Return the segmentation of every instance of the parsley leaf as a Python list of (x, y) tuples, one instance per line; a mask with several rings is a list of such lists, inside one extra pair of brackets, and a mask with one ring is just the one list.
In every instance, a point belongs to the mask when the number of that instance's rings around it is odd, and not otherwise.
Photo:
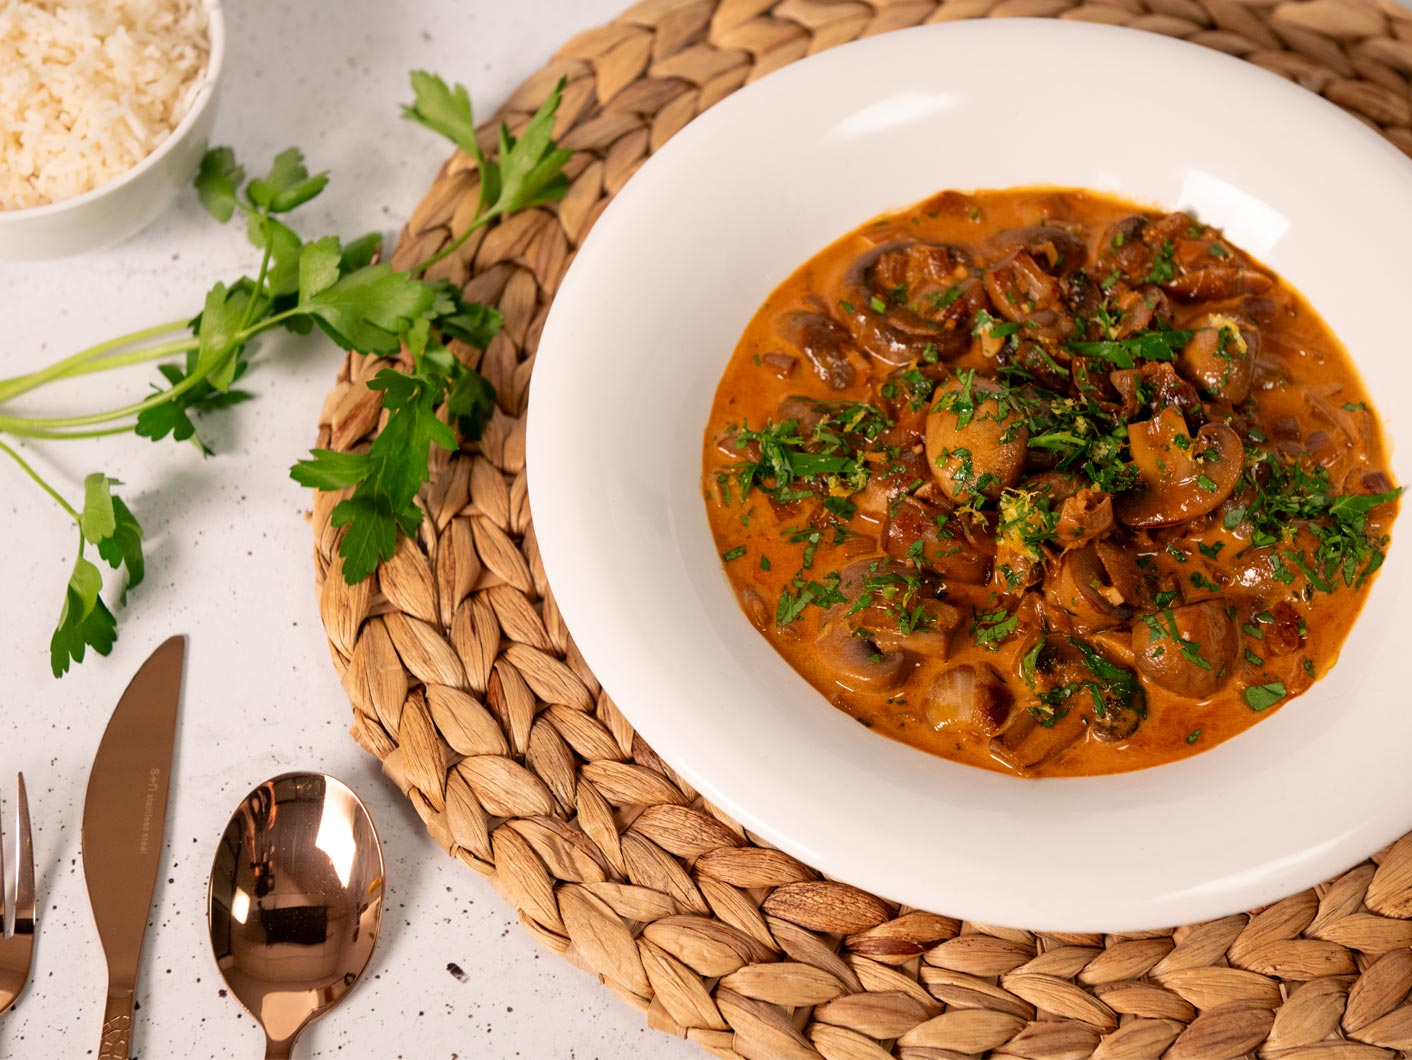
[[(139, 414), (135, 428), (136, 435), (158, 441), (169, 435), (179, 442), (196, 437), (196, 427), (191, 417), (192, 413), (228, 408), (254, 398), (253, 394), (245, 390), (229, 389), (223, 392), (217, 390), (207, 382), (202, 381)], [(195, 352), (188, 356), (186, 370), (170, 365), (161, 365), (158, 370), (174, 390), (195, 369)], [(246, 371), (248, 363), (237, 356), (233, 379), (238, 380)], [(204, 441), (197, 437), (197, 442), (203, 453), (209, 455), (211, 451)]]
[(229, 221), (237, 206), (236, 192), (244, 180), (245, 171), (237, 162), (233, 150), (228, 147), (219, 147), (206, 152), (201, 161), (199, 170), (194, 182), (201, 203), (212, 216), (222, 223)]
[(403, 116), (420, 124), (449, 139), (480, 165), (485, 161), (477, 141), (473, 107), (466, 87), (458, 83), (451, 89), (441, 77), (426, 71), (417, 70), (411, 73), (410, 78), (415, 98), (412, 104), (402, 106)]
[(102, 578), (98, 568), (83, 557), (81, 550), (66, 587), (64, 603), (50, 643), (51, 670), (56, 678), (69, 671), (70, 661), (81, 663), (89, 646), (100, 655), (108, 655), (116, 641), (116, 620), (101, 598)]
[(401, 349), (401, 334), (433, 306), (435, 288), (400, 272), (394, 272), (387, 263), (366, 267), (344, 277), (300, 306), (335, 343), (360, 353), (395, 354)]
[(100, 556), (114, 569), (125, 567), (126, 576), (120, 596), (120, 603), (126, 605), (128, 592), (142, 582), (145, 576), (145, 562), (142, 550), (143, 531), (138, 521), (120, 497), (114, 496), (112, 500), (114, 519), (114, 526), (111, 533), (95, 543)]
[(341, 274), (342, 249), (338, 237), (328, 236), (305, 245), (301, 249), (298, 264), (298, 295), (300, 304), (305, 304), (337, 282)]
[(84, 503), (78, 521), (83, 540), (96, 546), (100, 555), (114, 570), (125, 566), (127, 575), (120, 600), (125, 604), (128, 590), (135, 587), (143, 580), (145, 569), (141, 546), (143, 529), (120, 497), (112, 494), (111, 487), (120, 483), (100, 472), (86, 476)]
[(299, 149), (291, 147), (277, 154), (269, 172), (265, 177), (252, 180), (246, 190), (251, 203), (272, 213), (289, 212), (318, 195), (327, 184), (329, 176), (327, 172), (311, 175), (305, 166), (303, 153)]
[(496, 392), (492, 384), (477, 372), (465, 369), (447, 395), (447, 408), (454, 417), (463, 436), (469, 440), (478, 439), (493, 415), (496, 401)]
[(554, 117), (560, 102), (565, 81), (561, 81), (516, 138), (503, 123), (500, 129), (498, 159), (488, 159), (479, 147), (470, 95), (461, 83), (450, 88), (442, 78), (424, 71), (415, 71), (411, 78), (415, 101), (403, 108), (404, 116), (451, 139), (475, 161), (481, 176), (480, 214), (490, 216), (512, 212), (562, 198), (569, 186), (561, 171), (571, 152), (557, 147), (552, 140)]
[(442, 392), (440, 381), (422, 373), (407, 375), (385, 368), (367, 385), (384, 393), (383, 406), (389, 413), (386, 425), (361, 462), (347, 460), (326, 451), (315, 451), (313, 461), (302, 461), (291, 468), (291, 475), (299, 484), (324, 489), (337, 482), (337, 489), (357, 483), (353, 496), (336, 506), (331, 516), (334, 526), (349, 526), (339, 550), (344, 559), (344, 577), (353, 584), (374, 571), (380, 561), (390, 559), (395, 549), (397, 530), (414, 533), (423, 516), (415, 501), (418, 490), (429, 478), (430, 446), (434, 443), (450, 451), (457, 445), (453, 430), (436, 417), (436, 403)]
[(508, 213), (562, 198), (568, 189), (568, 181), (561, 171), (572, 152), (557, 147), (552, 140), (554, 117), (560, 103), (564, 83), (563, 79), (532, 117), (517, 140), (505, 125), (501, 126), (495, 185), (496, 195), (490, 201), (489, 213)]
[(300, 484), (324, 491), (336, 491), (358, 483), (368, 476), (370, 469), (370, 458), (368, 453), (352, 453), (323, 449), (315, 449), (310, 451), (314, 459), (299, 461), (291, 470), (292, 477)]
[(253, 246), (263, 251), (268, 246), (270, 250), (270, 263), (265, 282), (271, 296), (290, 295), (298, 290), (298, 275), (302, 246), (302, 241), (292, 229), (278, 220), (260, 213), (251, 215), (247, 223), (247, 237)]
[(204, 375), (213, 388), (223, 391), (228, 389), (234, 380), (236, 368), (236, 349), (240, 344), (237, 337), (242, 328), (250, 298), (249, 292), (238, 288), (228, 291), (224, 284), (218, 283), (208, 292), (197, 334), (199, 343), (195, 371)]
[(1083, 355), (1100, 358), (1124, 369), (1135, 367), (1137, 361), (1171, 361), (1195, 334), (1189, 330), (1147, 331), (1127, 339), (1115, 340), (1070, 342), (1068, 348)]
[(85, 540), (94, 545), (113, 534), (116, 528), (116, 520), (111, 487), (120, 483), (100, 472), (87, 475), (84, 484), (84, 502), (79, 519), (79, 526)]
[(1287, 692), (1285, 685), (1277, 680), (1264, 684), (1247, 687), (1244, 691), (1244, 697), (1248, 705), (1255, 711), (1262, 711), (1286, 698)]

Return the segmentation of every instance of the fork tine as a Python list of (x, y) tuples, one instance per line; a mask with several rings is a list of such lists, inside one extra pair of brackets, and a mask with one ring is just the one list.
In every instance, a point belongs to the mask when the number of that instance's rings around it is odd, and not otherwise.
[(33, 851), (30, 816), (23, 773), (19, 772), (17, 780), (17, 846), (16, 850), (17, 872), (14, 902), (14, 934), (32, 934), (34, 930), (36, 905)]

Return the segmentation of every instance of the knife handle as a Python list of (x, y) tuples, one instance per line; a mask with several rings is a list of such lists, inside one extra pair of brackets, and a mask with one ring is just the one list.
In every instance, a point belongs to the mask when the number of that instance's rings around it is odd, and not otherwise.
[(116, 993), (109, 991), (106, 1000), (102, 1037), (98, 1054), (99, 1060), (129, 1060), (133, 1005), (134, 996), (131, 991)]

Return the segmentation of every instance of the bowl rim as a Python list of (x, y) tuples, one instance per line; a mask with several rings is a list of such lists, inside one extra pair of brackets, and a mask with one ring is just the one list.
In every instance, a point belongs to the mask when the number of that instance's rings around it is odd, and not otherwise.
[[(807, 768), (788, 764), (798, 756), (781, 752), (768, 738), (787, 739), (778, 718), (795, 721), (799, 711), (770, 711), (777, 721), (755, 733), (754, 742), (734, 742), (729, 725), (743, 717), (720, 693), (721, 686), (740, 693), (751, 707), (766, 708), (769, 693), (794, 696), (794, 688), (750, 673), (752, 665), (794, 673), (750, 627), (732, 598), (728, 617), (715, 592), (685, 626), (706, 641), (724, 640), (722, 648), (699, 653), (705, 661), (693, 660), (677, 643), (682, 639), (667, 634), (674, 651), (664, 660), (645, 648), (662, 635), (657, 603), (664, 586), (643, 578), (622, 577), (618, 564), (638, 561), (631, 548), (652, 539), (654, 552), (705, 565), (695, 527), (677, 519), (706, 524), (704, 509), (688, 512), (675, 496), (658, 497), (656, 490), (639, 484), (668, 465), (650, 458), (647, 466), (612, 460), (615, 476), (601, 473), (603, 449), (622, 439), (605, 429), (591, 447), (580, 443), (596, 425), (581, 418), (596, 407), (588, 365), (619, 321), (608, 285), (622, 283), (625, 239), (651, 244), (667, 210), (652, 201), (663, 197), (663, 181), (716, 180), (724, 188), (724, 163), (710, 162), (698, 178), (700, 151), (683, 147), (700, 139), (707, 150), (722, 150), (722, 134), (743, 149), (768, 139), (768, 127), (743, 129), (737, 123), (751, 109), (746, 97), (757, 104), (754, 113), (779, 121), (786, 103), (797, 108), (803, 93), (827, 72), (845, 90), (869, 72), (847, 69), (843, 53), (912, 61), (918, 58), (901, 40), (928, 34), (945, 55), (926, 55), (927, 65), (940, 69), (946, 58), (998, 44), (997, 37), (1024, 32), (1037, 38), (1024, 46), (1052, 48), (1060, 36), (1066, 45), (1081, 41), (1103, 56), (1118, 43), (1130, 53), (1141, 49), (1141, 61), (1175, 62), (1188, 74), (1223, 73), (1219, 90), (1245, 90), (1280, 119), (1263, 129), (1263, 139), (1327, 159), (1317, 174), (1326, 184), (1337, 174), (1340, 189), (1345, 189), (1347, 164), (1332, 162), (1339, 147), (1368, 166), (1359, 179), (1366, 189), (1396, 193), (1387, 205), (1381, 244), (1386, 252), (1394, 236), (1412, 239), (1412, 170), (1399, 150), (1330, 103), (1242, 60), (1178, 40), (1107, 26), (1047, 19), (973, 20), (880, 35), (792, 64), (760, 81), (759, 94), (740, 93), (710, 109), (695, 125), (647, 160), (624, 193), (607, 206), (561, 281), (535, 356), (539, 359), (538, 381), (530, 386), (526, 463), (536, 543), (554, 598), (585, 659), (629, 721), (669, 764), (716, 806), (762, 837), (834, 877), (921, 908), (940, 909), (976, 921), (1064, 931), (1135, 931), (1188, 923), (1266, 904), (1334, 875), (1408, 831), (1405, 798), (1390, 806), (1385, 791), (1412, 792), (1412, 772), (1390, 787), (1358, 787), (1357, 797), (1383, 807), (1380, 812), (1360, 812), (1358, 801), (1326, 800), (1331, 809), (1311, 824), (1296, 815), (1328, 786), (1299, 782), (1289, 763), (1269, 755), (1292, 747), (1304, 756), (1313, 754), (1307, 738), (1312, 727), (1344, 722), (1335, 713), (1306, 710), (1294, 725), (1291, 709), (1204, 753), (1158, 769), (1103, 776), (1022, 781), (966, 766), (941, 763), (965, 772), (966, 797), (984, 800), (997, 782), (1028, 785), (1054, 802), (1049, 817), (1068, 812), (1090, 830), (1109, 825), (1127, 807), (1116, 804), (1142, 787), (1131, 779), (1168, 775), (1169, 781), (1151, 785), (1148, 800), (1169, 794), (1179, 776), (1191, 806), (1164, 806), (1155, 823), (1173, 828), (1166, 832), (1147, 822), (1121, 842), (1109, 841), (1107, 860), (1154, 886), (1152, 890), (1103, 905), (1105, 895), (1087, 894), (1072, 903), (1069, 892), (1029, 886), (1036, 871), (1067, 884), (1086, 873), (1083, 883), (1092, 884), (1094, 868), (1077, 864), (1089, 856), (1081, 843), (1064, 850), (1066, 862), (1017, 864), (1001, 840), (974, 824), (943, 839), (918, 841), (909, 833), (896, 857), (887, 842), (896, 843), (910, 815), (905, 800), (889, 809), (898, 822), (875, 824), (863, 815), (848, 786), (862, 780), (878, 789), (866, 802), (871, 810), (889, 792), (918, 795), (917, 802), (939, 806), (938, 792), (962, 791), (953, 778), (917, 793), (901, 787), (911, 769), (892, 775), (884, 769), (905, 766), (904, 756), (930, 757), (890, 740), (873, 740), (876, 750), (856, 769), (838, 754), (843, 741), (807, 736), (825, 751)], [(1366, 386), (1378, 374), (1395, 376), (1396, 393), (1379, 404), (1396, 471), (1404, 482), (1410, 480), (1408, 418), (1392, 403), (1412, 382), (1385, 357), (1365, 362), (1358, 353), (1367, 345), (1363, 333), (1338, 323), (1348, 300), (1342, 288), (1301, 275), (1293, 263), (1273, 265), (1312, 298), (1354, 356)], [(1391, 628), (1370, 613), (1406, 620), (1412, 598), (1400, 595), (1412, 557), (1405, 546), (1394, 552), (1346, 644), (1360, 644), (1360, 655), (1391, 648)], [(899, 209), (936, 187), (1066, 186), (1079, 183), (1134, 199), (1166, 202), (1169, 209), (1188, 201), (1170, 193), (1138, 190), (1153, 183), (1139, 164), (1132, 179), (1110, 187), (1101, 180), (1080, 182), (1061, 178), (1062, 168), (1041, 181), (1034, 178), (973, 181), (968, 175), (940, 179), (924, 191), (882, 203), (872, 211)], [(1215, 793), (1258, 797), (1251, 805), (1288, 796), (1291, 808), (1277, 804), (1273, 816), (1290, 823), (1272, 827), (1257, 815), (1212, 811), (1213, 792), (1191, 785), (1210, 774), (1227, 777)], [(1344, 665), (1324, 677), (1325, 702), (1334, 706), (1338, 697), (1362, 695), (1368, 672), (1345, 660)], [(865, 115), (872, 122), (878, 92), (863, 92), (857, 111), (830, 112), (809, 125), (811, 136)], [(603, 553), (584, 547), (584, 540), (605, 544), (599, 532), (637, 518), (640, 529)], [(612, 332), (617, 345), (675, 339), (677, 333), (651, 327)], [(714, 394), (723, 362), (714, 360), (707, 380), (694, 366), (683, 372), (676, 358), (656, 359)], [(691, 464), (698, 470), (683, 492), (693, 494), (699, 509), (700, 430), (693, 403)], [(838, 825), (824, 812), (842, 807), (862, 845), (840, 846)], [(794, 266), (853, 226), (839, 220), (824, 238), (813, 238)], [(670, 589), (699, 592), (704, 581), (680, 580), (676, 568), (655, 572), (670, 576)], [(818, 729), (852, 724), (821, 702)], [(807, 776), (828, 787), (817, 791), (788, 790), (784, 780)], [(1213, 842), (1195, 828), (1207, 819), (1231, 823)], [(1395, 697), (1381, 709), (1392, 717), (1398, 700), (1390, 679), (1378, 678), (1377, 690)], [(664, 253), (639, 250), (636, 270), (667, 261)], [(1258, 160), (1237, 168), (1234, 180), (1252, 179), (1267, 194), (1273, 178), (1247, 178), (1242, 169), (1262, 165)], [(791, 269), (776, 275), (745, 308), (752, 311)], [(1209, 143), (1189, 163), (1198, 169), (1219, 144)], [(1400, 263), (1385, 282), (1406, 282), (1408, 267)], [(1346, 759), (1337, 759), (1340, 775), (1363, 777)], [(708, 665), (725, 662), (731, 675), (708, 676)], [(1001, 810), (987, 806), (977, 820), (988, 826)], [(1093, 795), (1119, 795), (1114, 805), (1093, 805)], [(1328, 215), (1299, 206), (1295, 220)], [(702, 195), (709, 204), (726, 197), (716, 188)], [(618, 399), (645, 398), (640, 385)], [(1326, 133), (1328, 145), (1314, 148), (1311, 137)], [(1014, 836), (1038, 835), (1039, 821)], [(724, 583), (716, 554), (710, 572)], [(1037, 844), (1039, 854), (1056, 849), (1053, 841)], [(727, 626), (744, 628), (741, 636), (724, 636)], [(1259, 245), (1249, 246), (1263, 261), (1270, 255)], [(945, 84), (922, 87), (945, 97)], [(1412, 721), (1398, 721), (1397, 732), (1411, 731)], [(670, 283), (687, 275), (672, 265)], [(745, 645), (745, 633), (758, 642), (759, 651)], [(1289, 209), (1292, 194), (1274, 200)], [(1186, 811), (1195, 806), (1205, 816), (1193, 818)], [(714, 695), (693, 689), (693, 678)], [(675, 541), (681, 535), (693, 538), (689, 546)], [(1251, 770), (1252, 755), (1239, 749), (1259, 750)], [(1055, 833), (1067, 841), (1073, 828)], [(1215, 848), (1232, 848), (1232, 855), (1219, 854)], [(673, 390), (667, 404), (685, 392)], [(568, 427), (554, 429), (556, 416)], [(1191, 763), (1206, 764), (1193, 775)]]
[(211, 103), (223, 69), (226, 38), (223, 10), (221, 0), (202, 0), (208, 15), (208, 59), (200, 84), (186, 113), (161, 143), (133, 166), (94, 188), (75, 196), (46, 204), (18, 209), (0, 210), (0, 227), (35, 220), (55, 217), (71, 210), (81, 209), (110, 193), (141, 178), (171, 152)]

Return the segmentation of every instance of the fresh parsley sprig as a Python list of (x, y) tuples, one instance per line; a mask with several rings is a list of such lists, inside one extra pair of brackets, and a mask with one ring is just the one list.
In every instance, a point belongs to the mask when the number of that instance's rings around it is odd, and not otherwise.
[[(498, 311), (462, 304), (454, 287), (413, 279), (453, 252), (475, 231), (499, 216), (562, 198), (568, 186), (561, 169), (571, 154), (555, 146), (551, 135), (563, 85), (557, 87), (516, 139), (502, 124), (497, 157), (490, 159), (479, 149), (469, 95), (463, 86), (448, 87), (440, 77), (419, 71), (412, 74), (415, 103), (404, 107), (404, 115), (452, 139), (476, 161), (482, 181), (478, 210), (465, 230), (436, 254), (405, 273), (373, 272), (388, 266), (371, 266), (360, 271), (367, 284), (407, 284), (397, 319), (360, 319), (360, 297), (321, 297), (325, 306), (331, 301), (339, 313), (322, 308), (309, 314), (341, 345), (362, 352), (394, 352), (400, 343), (413, 358), (410, 374), (384, 368), (368, 385), (382, 392), (388, 422), (365, 454), (349, 454), (317, 449), (290, 470), (296, 482), (323, 490), (353, 488), (353, 494), (333, 508), (332, 525), (346, 528), (340, 546), (345, 580), (354, 585), (394, 554), (398, 532), (410, 534), (421, 524), (422, 512), (415, 499), (428, 478), (431, 445), (454, 451), (457, 436), (436, 412), (442, 405), (468, 441), (476, 439), (494, 411), (495, 391), (487, 381), (455, 359), (441, 341), (451, 337), (483, 349), (503, 325)], [(370, 338), (395, 324), (392, 349), (366, 349)], [(333, 275), (331, 251), (316, 275)], [(365, 336), (362, 326), (371, 325), (374, 333)]]
[[(236, 386), (251, 369), (251, 342), (272, 329), (305, 334), (317, 327), (343, 348), (365, 355), (408, 358), (410, 371), (382, 370), (367, 385), (381, 394), (388, 421), (366, 453), (317, 452), (291, 469), (294, 479), (316, 488), (354, 490), (334, 511), (334, 524), (346, 528), (341, 548), (346, 580), (358, 582), (394, 553), (397, 532), (412, 533), (422, 519), (415, 496), (429, 477), (430, 446), (455, 449), (458, 437), (476, 440), (494, 411), (495, 389), (449, 350), (451, 339), (483, 349), (498, 332), (503, 320), (493, 308), (466, 302), (448, 281), (425, 279), (426, 270), (455, 251), (474, 232), (498, 217), (555, 200), (568, 188), (562, 170), (569, 156), (551, 138), (562, 82), (516, 138), (502, 126), (494, 158), (479, 150), (468, 91), (422, 71), (411, 76), (415, 100), (404, 112), (467, 150), (482, 172), (481, 199), (473, 221), (439, 253), (403, 272), (376, 260), (382, 237), (374, 233), (346, 243), (332, 235), (305, 242), (287, 222), (288, 215), (323, 192), (330, 175), (310, 172), (298, 148), (278, 154), (265, 174), (250, 179), (231, 148), (207, 151), (194, 182), (204, 208), (222, 224), (242, 214), (248, 239), (260, 256), (255, 275), (213, 285), (195, 318), (166, 323), (108, 340), (33, 372), (0, 381), (0, 434), (40, 442), (133, 433), (154, 440), (190, 441), (207, 455), (212, 451), (197, 432), (201, 416), (240, 404), (254, 395)], [(80, 531), (77, 554), (50, 647), (52, 671), (59, 677), (91, 649), (106, 656), (117, 638), (117, 618), (102, 597), (103, 577), (85, 549), (126, 574), (119, 602), (144, 579), (143, 527), (113, 488), (118, 482), (102, 472), (87, 476), (81, 508), (69, 503), (15, 448), (0, 440), (2, 451), (71, 517)], [(114, 408), (63, 416), (28, 417), (10, 411), (10, 402), (41, 387), (82, 376), (156, 361), (161, 380), (145, 398)]]

